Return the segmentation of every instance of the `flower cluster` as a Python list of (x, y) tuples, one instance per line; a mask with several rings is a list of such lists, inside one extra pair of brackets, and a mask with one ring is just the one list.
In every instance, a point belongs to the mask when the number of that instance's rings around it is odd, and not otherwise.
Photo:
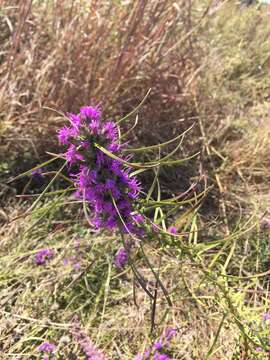
[(171, 339), (175, 336), (177, 330), (173, 328), (169, 328), (165, 330), (165, 331), (162, 335), (159, 340), (154, 343), (152, 347), (146, 349), (142, 355), (140, 354), (136, 355), (135, 360), (151, 360), (149, 359), (158, 360), (170, 360), (170, 358), (167, 353), (169, 349)]
[(268, 218), (263, 218), (260, 225), (262, 231), (266, 231), (270, 229), (270, 219)]
[(171, 234), (176, 235), (177, 233), (177, 228), (174, 226), (171, 226), (171, 228), (170, 226), (168, 230)]
[(32, 173), (32, 176), (39, 179), (43, 177), (42, 169), (41, 168), (37, 168), (39, 169), (32, 170), (31, 175)]
[(86, 356), (87, 360), (106, 360), (106, 358), (104, 354), (98, 349), (94, 346), (89, 338), (80, 327), (80, 325), (77, 319), (76, 318), (74, 322), (73, 320), (73, 324), (70, 330), (71, 334), (82, 350)]
[[(110, 121), (105, 122), (101, 120), (101, 112), (99, 107), (86, 106), (81, 108), (79, 114), (67, 114), (71, 125), (60, 128), (58, 137), (61, 144), (68, 147), (64, 155), (66, 159), (70, 170), (72, 166), (72, 176), (77, 189), (76, 196), (80, 199), (87, 202), (92, 214), (89, 220), (97, 229), (104, 228), (113, 229), (119, 226), (126, 232), (136, 233), (137, 228), (136, 216), (134, 213), (134, 201), (138, 196), (141, 190), (140, 184), (136, 177), (131, 175), (130, 169), (119, 160), (107, 155), (96, 146), (97, 145), (107, 150), (112, 154), (126, 161), (130, 159), (124, 157), (122, 151), (124, 146), (120, 143), (119, 130), (116, 124)], [(123, 222), (119, 220), (119, 213), (122, 218)]]
[(54, 256), (54, 254), (53, 250), (49, 249), (42, 249), (35, 254), (34, 258), (37, 265), (43, 265)]
[(262, 315), (262, 320), (265, 321), (269, 321), (270, 319), (270, 313), (268, 312), (264, 312)]
[(123, 269), (128, 260), (128, 254), (125, 248), (120, 248), (116, 254), (114, 260), (115, 266), (119, 269)]
[[(54, 344), (47, 342), (45, 342), (39, 346), (38, 349), (40, 352), (51, 353), (56, 349), (56, 346)], [(47, 360), (49, 359), (49, 355), (45, 355), (43, 359), (43, 360)]]

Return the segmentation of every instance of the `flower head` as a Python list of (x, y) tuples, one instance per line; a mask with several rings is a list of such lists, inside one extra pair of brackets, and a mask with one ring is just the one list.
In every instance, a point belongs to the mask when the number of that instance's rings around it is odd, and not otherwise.
[(50, 260), (54, 255), (54, 254), (53, 250), (49, 249), (42, 249), (35, 254), (34, 258), (37, 265), (42, 265), (46, 264), (46, 262)]
[(114, 260), (115, 266), (119, 269), (123, 269), (128, 260), (128, 256), (127, 252), (124, 248), (120, 248), (117, 253)]
[(93, 120), (99, 121), (101, 116), (101, 111), (99, 107), (89, 106), (85, 106), (80, 108), (80, 116), (88, 121)]
[(266, 231), (270, 229), (270, 219), (268, 218), (263, 218), (260, 225), (262, 231)]
[(263, 321), (267, 321), (270, 320), (270, 313), (268, 312), (264, 312), (262, 315), (262, 317)]
[(152, 360), (170, 360), (170, 358), (167, 354), (167, 350), (169, 350), (170, 342), (172, 338), (176, 333), (176, 329), (169, 327), (164, 331), (159, 340), (158, 340), (154, 343), (152, 347), (149, 347), (141, 356), (140, 354), (136, 355), (135, 360), (150, 360), (150, 355)]
[(41, 178), (43, 177), (42, 170), (41, 168), (39, 168), (32, 170), (32, 171), (31, 173), (33, 177), (37, 178)]
[(170, 360), (170, 357), (168, 355), (164, 354), (162, 354), (156, 353), (155, 355), (154, 353), (153, 360)]
[(174, 235), (177, 234), (177, 228), (174, 226), (170, 226), (172, 227), (169, 227), (168, 231), (172, 234)]
[(157, 341), (154, 345), (154, 349), (159, 351), (162, 350), (163, 346), (162, 342), (161, 341)]
[(39, 346), (38, 349), (39, 351), (44, 352), (53, 352), (55, 349), (56, 347), (57, 346), (53, 344), (48, 342), (45, 342)]

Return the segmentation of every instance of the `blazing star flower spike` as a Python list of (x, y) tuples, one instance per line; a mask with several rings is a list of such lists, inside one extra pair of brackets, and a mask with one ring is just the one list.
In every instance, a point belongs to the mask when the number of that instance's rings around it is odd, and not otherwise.
[(112, 121), (102, 121), (100, 107), (86, 106), (81, 108), (79, 114), (67, 114), (70, 121), (69, 126), (65, 126), (59, 130), (58, 137), (61, 144), (67, 147), (64, 155), (68, 164), (74, 184), (77, 189), (76, 196), (80, 199), (86, 202), (91, 214), (88, 218), (89, 222), (98, 229), (110, 229), (121, 228), (123, 232), (138, 233), (139, 223), (143, 220), (135, 214), (135, 201), (139, 197), (141, 190), (141, 186), (136, 176), (131, 176), (131, 172), (129, 168), (121, 162), (107, 155), (97, 148), (96, 144), (123, 159), (127, 160), (122, 151), (124, 145), (120, 142), (118, 126)]

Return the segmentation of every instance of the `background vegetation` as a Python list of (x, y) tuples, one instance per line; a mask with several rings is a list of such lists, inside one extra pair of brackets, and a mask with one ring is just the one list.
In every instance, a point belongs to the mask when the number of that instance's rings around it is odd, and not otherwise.
[[(143, 351), (168, 326), (176, 327), (178, 331), (171, 348), (172, 359), (269, 359), (269, 321), (262, 315), (269, 311), (269, 217), (270, 149), (269, 92), (270, 43), (269, 6), (256, 5), (243, 9), (233, 1), (160, 0), (110, 1), (2, 1), (0, 11), (0, 254), (0, 350), (4, 359), (35, 359), (41, 357), (36, 347), (47, 339), (57, 344), (58, 359), (83, 359), (84, 355), (69, 330), (74, 314), (78, 317), (84, 330), (109, 359), (133, 359), (136, 354)], [(146, 294), (136, 285), (129, 269), (119, 272), (114, 268), (113, 257), (119, 240), (116, 235), (92, 232), (85, 221), (80, 206), (72, 204), (72, 197), (58, 195), (56, 191), (65, 185), (65, 180), (57, 181), (51, 190), (56, 192), (47, 198), (27, 217), (22, 216), (35, 197), (48, 183), (57, 168), (50, 164), (42, 180), (26, 177), (10, 182), (11, 178), (50, 158), (49, 152), (61, 152), (55, 131), (62, 125), (63, 117), (56, 111), (75, 112), (84, 104), (101, 104), (106, 117), (116, 120), (136, 107), (151, 87), (151, 92), (138, 114), (138, 124), (132, 132), (130, 144), (136, 147), (164, 142), (193, 125), (176, 157), (186, 157), (200, 150), (200, 155), (182, 165), (159, 172), (162, 198), (185, 192), (194, 183), (202, 190), (205, 183), (212, 188), (202, 205), (185, 224), (191, 232), (186, 241), (200, 252), (179, 255), (177, 246), (166, 251), (164, 244), (152, 241), (146, 246), (174, 305), (169, 307), (160, 290), (157, 297), (157, 326), (154, 334), (150, 334), (151, 308)], [(46, 247), (54, 249), (56, 256), (45, 266), (36, 266), (32, 258), (37, 250)], [(182, 208), (169, 220), (183, 232)], [(149, 270), (139, 257), (136, 263), (142, 273), (150, 277)], [(142, 180), (146, 188), (153, 178), (145, 175)]]

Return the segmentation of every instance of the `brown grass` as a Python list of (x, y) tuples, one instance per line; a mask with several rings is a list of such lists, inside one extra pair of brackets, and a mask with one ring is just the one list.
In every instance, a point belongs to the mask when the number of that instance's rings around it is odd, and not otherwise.
[[(166, 128), (166, 136), (170, 137), (177, 119), (194, 115), (194, 96), (196, 92), (196, 70), (199, 60), (198, 44), (194, 41), (196, 23), (200, 23), (205, 14), (202, 10), (195, 16), (191, 16), (192, 0), (176, 2), (170, 0), (154, 1), (137, 0), (123, 3), (100, 1), (87, 2), (81, 1), (59, 1), (39, 3), (30, 1), (20, 2), (15, 0), (10, 7), (10, 1), (4, 1), (2, 9), (1, 26), (3, 33), (4, 50), (1, 56), (1, 80), (0, 107), (3, 127), (8, 137), (34, 139), (36, 148), (43, 142), (43, 147), (52, 142), (55, 130), (54, 125), (59, 122), (59, 115), (43, 108), (48, 107), (63, 111), (77, 111), (81, 105), (92, 103), (101, 104), (106, 114), (113, 117), (128, 113), (142, 98), (150, 87), (151, 94), (140, 116), (141, 137), (148, 142), (157, 141), (163, 136)], [(51, 135), (48, 140), (48, 131)], [(150, 125), (152, 132), (148, 131)], [(11, 144), (10, 149), (16, 144)]]

